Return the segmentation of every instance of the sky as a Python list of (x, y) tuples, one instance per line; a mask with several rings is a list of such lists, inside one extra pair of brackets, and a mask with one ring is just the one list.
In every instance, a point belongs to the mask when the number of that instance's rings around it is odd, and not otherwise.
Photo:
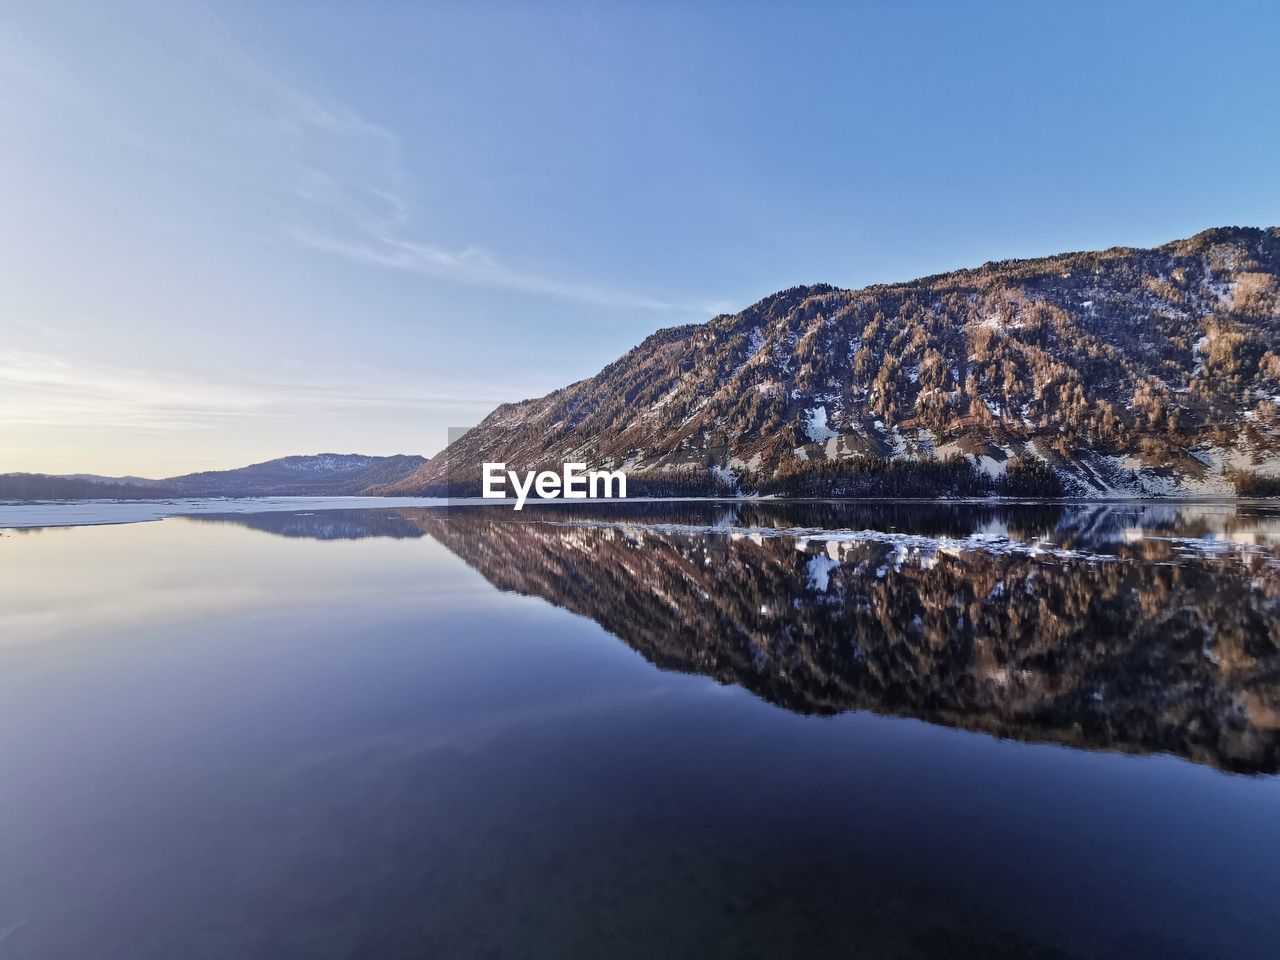
[(993, 3), (521, 2), (114, 2), (110, 4), (11, 0), (0, 7), (0, 471), (163, 476), (312, 452), (436, 453), (450, 428), (473, 425), (498, 403), (536, 396), (592, 374), (659, 328), (737, 311), (775, 290), (814, 281), (858, 288), (1000, 259), (1121, 245), (1152, 246), (1218, 225), (1280, 225), (1279, 5), (1272, 3)]

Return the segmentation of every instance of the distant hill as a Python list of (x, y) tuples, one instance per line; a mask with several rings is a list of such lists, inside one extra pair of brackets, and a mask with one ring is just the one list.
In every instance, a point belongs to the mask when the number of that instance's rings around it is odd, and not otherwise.
[(514, 470), (580, 460), (594, 467), (627, 468), (633, 492), (713, 492), (727, 489), (809, 495), (943, 494), (1201, 495), (1280, 494), (1280, 229), (1228, 227), (1150, 249), (1126, 248), (999, 262), (902, 283), (847, 291), (824, 285), (794, 287), (711, 322), (661, 330), (594, 376), (539, 398), (502, 405), (430, 463), (376, 491), (393, 493), (472, 492), (484, 461), (504, 461)]
[(178, 496), (244, 496), (307, 495), (330, 496), (357, 495), (376, 485), (395, 483), (428, 462), (425, 457), (401, 455), (382, 457), (328, 453), (311, 456), (290, 456), (233, 470), (197, 473), (167, 479), (161, 483)]
[(72, 499), (143, 499), (177, 497), (344, 496), (365, 494), (371, 487), (394, 484), (426, 464), (428, 459), (414, 455), (373, 456), (328, 453), (310, 456), (290, 456), (231, 470), (203, 472), (159, 480), (131, 477), (114, 478), (91, 475), (56, 476), (17, 473), (0, 475), (0, 499), (21, 500)]
[(127, 499), (141, 499), (166, 495), (159, 487), (158, 481), (149, 481), (145, 484), (89, 475), (60, 476), (31, 473), (10, 473), (0, 475), (0, 500)]

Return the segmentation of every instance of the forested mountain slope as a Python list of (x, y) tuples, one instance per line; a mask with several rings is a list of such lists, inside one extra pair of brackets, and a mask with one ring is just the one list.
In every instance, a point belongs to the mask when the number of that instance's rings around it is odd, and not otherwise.
[[(911, 477), (919, 461), (964, 456), (942, 492), (1057, 492), (1080, 495), (1220, 495), (1280, 492), (1280, 430), (1280, 228), (1217, 228), (1153, 249), (1122, 248), (995, 263), (903, 283), (847, 291), (824, 285), (796, 287), (773, 295), (737, 314), (659, 331), (596, 375), (537, 399), (501, 405), (440, 457), (378, 493), (440, 492), (451, 478), (456, 491), (477, 480), (482, 461), (502, 461), (520, 469), (573, 462), (626, 468), (637, 484), (691, 490), (709, 483), (767, 492), (830, 493), (916, 492)], [(996, 489), (1012, 465), (1019, 483)]]

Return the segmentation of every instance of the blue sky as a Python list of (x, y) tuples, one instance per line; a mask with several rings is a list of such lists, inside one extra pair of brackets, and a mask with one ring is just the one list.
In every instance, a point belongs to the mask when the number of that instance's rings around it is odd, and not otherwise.
[(534, 396), (593, 373), (657, 328), (739, 309), (777, 289), (808, 281), (860, 287), (1013, 256), (1167, 241), (1218, 224), (1280, 224), (1279, 9), (1275, 4), (591, 3), (226, 2), (205, 6), (169, 3), (5, 3), (0, 19), (0, 469), (166, 475), (307, 451), (436, 452), (448, 427), (474, 423), (498, 402)]

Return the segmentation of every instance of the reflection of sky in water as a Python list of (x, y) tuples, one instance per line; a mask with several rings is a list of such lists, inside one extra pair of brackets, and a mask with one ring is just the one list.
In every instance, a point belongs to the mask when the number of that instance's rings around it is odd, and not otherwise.
[[(379, 556), (380, 577), (348, 577), (326, 557), (295, 542), (259, 537), (246, 544), (242, 530), (210, 523), (195, 538), (187, 521), (176, 519), (157, 523), (15, 532), (9, 530), (0, 542), (0, 566), (3, 570), (4, 628), (0, 644), (27, 643), (46, 637), (71, 637), (88, 630), (128, 632), (131, 627), (148, 631), (163, 623), (203, 618), (224, 612), (274, 608), (286, 603), (340, 607), (346, 603), (406, 603), (423, 584), (426, 565), (439, 558), (419, 551), (410, 555), (396, 542), (367, 544), (367, 552)], [(194, 578), (186, 551), (189, 544), (198, 554), (199, 576)], [(478, 603), (485, 594), (473, 584), (472, 596)], [(436, 602), (448, 602), (457, 592), (448, 592)], [(431, 581), (449, 574), (435, 569)], [(395, 562), (402, 555), (410, 562)]]
[[(672, 623), (714, 608), (722, 628), (764, 638), (762, 669), (802, 678), (814, 663), (770, 659), (823, 647), (778, 644), (782, 630), (836, 629), (865, 596), (932, 601), (928, 585), (971, 569), (977, 595), (1030, 570), (1060, 578), (1076, 568), (1047, 558), (950, 558), (875, 576), (894, 546), (699, 537), (610, 537), (608, 531), (529, 524), (517, 531), (471, 519), (351, 514), (338, 518), (155, 523), (2, 535), (0, 550), (0, 957), (321, 956), (831, 956), (855, 950), (914, 959), (950, 949), (976, 956), (1171, 956), (1265, 956), (1280, 935), (1272, 904), (1280, 846), (1280, 779), (1226, 774), (1205, 763), (997, 739), (931, 723), (855, 711), (821, 718), (786, 711), (725, 677), (723, 651), (693, 629), (692, 663), (666, 672), (600, 628), (596, 617), (657, 623), (663, 594), (677, 601)], [(1025, 517), (901, 512), (884, 525), (936, 537), (1006, 525), (1012, 538), (1075, 530), (1059, 540), (1090, 550), (1127, 528), (1186, 539), (1249, 529), (1228, 507)], [(632, 551), (639, 575), (668, 577), (655, 593), (553, 564), (591, 556), (601, 545)], [(1170, 588), (1203, 590), (1239, 574), (1188, 562), (1167, 575)], [(735, 522), (816, 525), (815, 516), (736, 506)], [(696, 610), (674, 586), (699, 583), (697, 571), (721, 576)], [(664, 521), (715, 524), (726, 508), (712, 506)], [(490, 584), (505, 571), (535, 596), (501, 593)], [(789, 602), (807, 597), (819, 619)]]

